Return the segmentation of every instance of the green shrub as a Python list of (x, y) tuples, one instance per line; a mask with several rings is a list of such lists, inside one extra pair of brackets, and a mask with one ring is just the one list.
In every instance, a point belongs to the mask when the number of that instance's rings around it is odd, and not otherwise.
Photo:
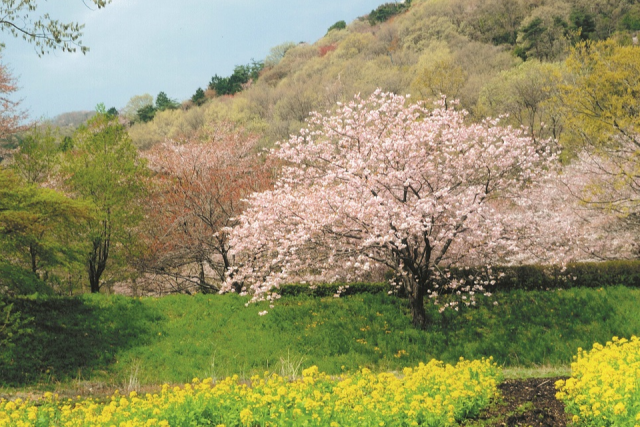
[(49, 287), (33, 273), (30, 271), (14, 265), (0, 261), (0, 295), (27, 295), (36, 293), (43, 294), (53, 294), (51, 288)]

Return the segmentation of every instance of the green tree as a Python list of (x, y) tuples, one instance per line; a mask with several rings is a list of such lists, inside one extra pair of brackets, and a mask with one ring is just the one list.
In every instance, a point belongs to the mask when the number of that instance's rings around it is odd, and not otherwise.
[[(82, 31), (85, 25), (74, 22), (63, 23), (46, 13), (37, 17), (38, 0), (0, 0), (0, 30), (8, 32), (15, 37), (20, 37), (35, 45), (39, 57), (52, 50), (60, 49), (64, 52), (75, 52), (78, 47), (82, 53), (86, 53), (90, 48), (82, 45)], [(105, 7), (112, 0), (89, 0), (99, 8)]]
[(194, 104), (198, 106), (202, 105), (206, 101), (206, 97), (204, 92), (202, 88), (198, 88), (195, 93), (192, 97), (191, 100)]
[(368, 16), (368, 20), (371, 25), (387, 21), (391, 17), (398, 14), (403, 12), (409, 8), (411, 4), (411, 0), (406, 0), (402, 2), (386, 3), (371, 11), (371, 12)]
[(603, 42), (584, 42), (577, 45), (571, 52), (566, 64), (573, 75), (572, 83), (562, 86), (561, 102), (565, 107), (565, 113), (573, 139), (564, 143), (572, 142), (579, 145), (578, 149), (588, 146), (597, 147), (614, 147), (623, 139), (640, 148), (640, 137), (637, 132), (640, 127), (640, 46), (620, 46), (613, 40)]
[(161, 91), (157, 96), (156, 101), (155, 107), (157, 111), (171, 110), (179, 108), (179, 103), (176, 101), (168, 97), (166, 93)]
[(13, 161), (11, 167), (25, 182), (32, 184), (37, 184), (45, 182), (51, 175), (54, 171), (58, 163), (59, 144), (58, 140), (59, 138), (55, 131), (51, 128), (46, 128), (42, 129), (35, 127), (23, 136), (19, 144), (19, 149), (13, 156)]
[(573, 10), (570, 16), (571, 28), (576, 34), (579, 34), (579, 38), (583, 41), (593, 39), (596, 33), (596, 25), (594, 17), (590, 14), (586, 12), (579, 10)]
[(461, 89), (467, 81), (468, 75), (466, 71), (459, 65), (451, 54), (446, 46), (439, 45), (435, 45), (428, 51), (421, 58), (415, 69), (415, 79), (411, 82), (411, 87), (420, 94), (423, 99), (438, 99), (442, 96), (446, 96), (445, 101), (445, 106), (448, 106), (448, 100), (452, 100), (458, 98)]
[(328, 28), (327, 33), (328, 33), (333, 30), (339, 30), (346, 29), (346, 23), (344, 20), (340, 20), (335, 23)]
[(26, 267), (39, 279), (45, 281), (52, 279), (51, 272), (58, 267), (68, 267), (78, 260), (84, 249), (77, 242), (77, 229), (91, 217), (91, 206), (85, 202), (74, 200), (55, 190), (40, 187), (32, 183), (24, 182), (8, 170), (0, 167), (0, 252), (5, 260), (9, 260), (19, 267)]
[(560, 103), (564, 108), (567, 131), (561, 141), (566, 149), (590, 166), (588, 174), (592, 177), (583, 198), (592, 206), (614, 210), (631, 219), (640, 217), (640, 100), (640, 46), (621, 46), (612, 40), (601, 42), (581, 42), (573, 49), (567, 61), (568, 68), (573, 74), (571, 82), (561, 87)]
[(260, 71), (264, 68), (264, 63), (259, 61), (253, 61), (249, 64), (236, 66), (232, 75), (228, 77), (221, 77), (216, 74), (211, 80), (209, 84), (209, 89), (215, 90), (217, 95), (231, 95), (239, 92), (243, 90), (244, 85), (253, 80), (254, 81), (258, 79)]
[(148, 94), (144, 94), (142, 95), (136, 95), (130, 98), (124, 108), (120, 111), (120, 115), (125, 118), (131, 122), (133, 122), (136, 120), (139, 110), (144, 107), (148, 105), (153, 106), (154, 102), (152, 95)]
[(265, 58), (264, 65), (266, 67), (273, 67), (277, 65), (284, 57), (287, 51), (296, 46), (296, 43), (292, 42), (285, 42), (270, 49), (270, 54)]
[(122, 260), (131, 244), (132, 230), (141, 221), (141, 209), (139, 200), (145, 192), (145, 178), (147, 171), (144, 160), (140, 158), (124, 127), (114, 118), (103, 112), (98, 112), (87, 124), (79, 129), (74, 136), (74, 148), (64, 154), (63, 167), (66, 176), (65, 185), (67, 189), (78, 197), (91, 201), (96, 206), (96, 217), (88, 223), (86, 238), (89, 244), (89, 254), (85, 260), (87, 267), (91, 292), (96, 294), (101, 288), (101, 278), (110, 263)]
[(157, 111), (155, 107), (152, 105), (146, 105), (137, 110), (137, 121), (139, 121), (145, 123), (150, 122), (154, 118)]
[(529, 60), (512, 69), (506, 70), (500, 73), (483, 87), (478, 101), (477, 114), (482, 117), (487, 116), (495, 117), (508, 114), (503, 120), (514, 126), (526, 128), (530, 136), (536, 140), (545, 139), (550, 137), (557, 139), (561, 136), (563, 125), (561, 110), (556, 101), (559, 88), (566, 76), (566, 71), (562, 64), (554, 63), (545, 63), (535, 60)]

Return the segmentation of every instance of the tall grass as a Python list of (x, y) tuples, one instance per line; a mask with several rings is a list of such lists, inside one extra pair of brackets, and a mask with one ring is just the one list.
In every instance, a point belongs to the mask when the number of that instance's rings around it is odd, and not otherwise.
[[(58, 380), (77, 378), (79, 369), (83, 379), (130, 385), (135, 371), (135, 386), (166, 382), (181, 383), (199, 377), (239, 375), (246, 378), (266, 370), (293, 375), (302, 368), (313, 365), (330, 375), (365, 367), (377, 370), (396, 370), (435, 358), (448, 362), (492, 356), (498, 364), (509, 367), (561, 366), (569, 364), (578, 347), (588, 348), (595, 342), (604, 342), (612, 336), (626, 337), (640, 333), (640, 290), (620, 287), (603, 289), (573, 289), (552, 292), (532, 291), (515, 291), (499, 294), (473, 308), (461, 308), (460, 312), (438, 313), (437, 307), (429, 307), (430, 327), (425, 331), (413, 329), (405, 300), (387, 296), (363, 294), (340, 298), (287, 297), (282, 299), (264, 316), (258, 315), (267, 305), (245, 305), (246, 299), (235, 295), (205, 295), (134, 299), (118, 296), (89, 296), (76, 300), (78, 315), (62, 311), (24, 313), (33, 316), (31, 342), (18, 342), (12, 352), (14, 359), (45, 344), (56, 347), (37, 363), (31, 363), (29, 375), (13, 372), (12, 383), (42, 381), (46, 374)], [(46, 334), (36, 332), (43, 323), (49, 328)], [(65, 341), (65, 352), (56, 353)]]

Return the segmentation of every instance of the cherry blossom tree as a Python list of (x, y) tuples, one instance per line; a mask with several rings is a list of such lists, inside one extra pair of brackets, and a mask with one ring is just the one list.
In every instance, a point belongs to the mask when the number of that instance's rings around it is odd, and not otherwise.
[[(254, 301), (277, 298), (277, 287), (295, 277), (307, 276), (314, 280), (353, 280), (375, 269), (392, 270), (408, 295), (413, 324), (421, 329), (427, 326), (424, 297), (438, 292), (433, 276), (445, 267), (490, 262), (509, 251), (518, 252), (517, 226), (511, 226), (512, 216), (497, 213), (493, 206), (501, 200), (510, 200), (555, 165), (551, 141), (534, 141), (520, 130), (498, 126), (498, 120), (488, 120), (475, 124), (465, 123), (466, 112), (440, 106), (430, 111), (419, 104), (408, 105), (405, 97), (377, 91), (367, 99), (356, 98), (347, 105), (340, 105), (334, 114), (313, 113), (307, 122), (307, 127), (272, 151), (271, 156), (285, 164), (273, 190), (252, 195), (230, 238), (230, 244), (239, 262), (229, 274), (223, 290), (232, 290), (234, 284), (253, 296)], [(484, 290), (483, 283), (457, 283), (457, 290), (466, 290), (471, 296)]]
[(149, 202), (149, 223), (150, 251), (145, 271), (153, 273), (170, 284), (173, 291), (187, 291), (194, 288), (201, 292), (217, 291), (232, 263), (229, 253), (228, 229), (236, 224), (235, 218), (240, 214), (245, 205), (243, 199), (253, 192), (270, 188), (271, 172), (267, 164), (259, 156), (256, 149), (257, 136), (233, 128), (229, 123), (208, 124), (199, 134), (177, 141), (168, 141), (155, 147), (145, 154), (152, 170), (156, 172), (156, 188)]

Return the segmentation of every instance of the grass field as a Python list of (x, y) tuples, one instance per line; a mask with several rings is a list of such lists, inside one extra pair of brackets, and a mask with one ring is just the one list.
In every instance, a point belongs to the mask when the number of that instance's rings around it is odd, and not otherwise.
[(530, 376), (532, 372), (567, 373), (567, 367), (578, 347), (589, 348), (595, 342), (605, 342), (613, 336), (627, 337), (640, 332), (640, 290), (617, 287), (604, 289), (575, 289), (546, 292), (515, 291), (496, 295), (478, 307), (438, 313), (436, 306), (428, 309), (432, 324), (427, 331), (412, 328), (405, 300), (384, 295), (363, 294), (340, 298), (287, 297), (281, 300), (264, 317), (257, 314), (267, 306), (255, 305), (245, 306), (246, 299), (233, 295), (172, 296), (156, 299), (97, 295), (71, 299), (40, 299), (19, 301), (27, 333), (14, 339), (14, 347), (3, 348), (0, 354), (0, 373), (5, 387), (36, 386), (47, 389), (78, 380), (130, 388), (154, 384), (188, 382), (194, 377), (220, 378), (236, 374), (243, 378), (268, 370), (286, 376), (300, 373), (302, 369), (314, 365), (330, 375), (367, 367), (375, 371), (396, 371), (434, 358), (448, 362), (492, 356), (498, 364), (505, 367), (507, 376)]

